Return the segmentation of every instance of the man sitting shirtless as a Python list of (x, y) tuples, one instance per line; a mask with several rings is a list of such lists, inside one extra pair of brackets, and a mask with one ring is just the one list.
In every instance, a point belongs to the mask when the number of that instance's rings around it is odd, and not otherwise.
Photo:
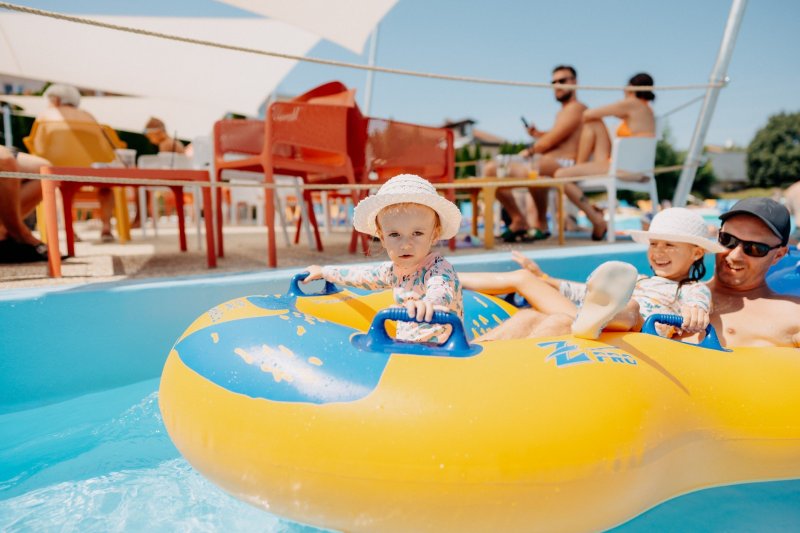
[[(800, 298), (776, 293), (766, 285), (766, 276), (770, 267), (778, 262), (788, 251), (787, 245), (791, 229), (789, 212), (784, 206), (768, 198), (751, 198), (740, 201), (720, 217), (723, 222), (717, 239), (726, 250), (715, 255), (715, 276), (707, 283), (712, 295), (711, 322), (724, 346), (732, 347), (791, 346), (800, 348)], [(493, 340), (570, 334), (571, 318), (559, 315), (549, 315), (533, 309), (523, 309), (478, 340)]]

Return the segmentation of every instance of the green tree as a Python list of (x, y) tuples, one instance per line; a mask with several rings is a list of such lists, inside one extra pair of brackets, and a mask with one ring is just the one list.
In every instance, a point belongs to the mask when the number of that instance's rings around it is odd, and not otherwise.
[[(472, 157), (470, 153), (469, 146), (465, 145), (460, 148), (456, 151), (456, 163), (471, 161)], [(475, 168), (471, 165), (467, 166), (462, 166), (458, 165), (456, 169), (455, 175), (456, 179), (463, 178), (474, 174), (469, 173), (470, 169)]]
[(528, 146), (527, 144), (519, 142), (515, 143), (505, 142), (499, 146), (499, 154), (504, 155), (515, 155), (517, 154)]
[(800, 179), (800, 112), (792, 113), (782, 113), (769, 117), (767, 124), (756, 133), (748, 148), (747, 164), (748, 168), (748, 177), (751, 185), (759, 187), (776, 187), (792, 183)]

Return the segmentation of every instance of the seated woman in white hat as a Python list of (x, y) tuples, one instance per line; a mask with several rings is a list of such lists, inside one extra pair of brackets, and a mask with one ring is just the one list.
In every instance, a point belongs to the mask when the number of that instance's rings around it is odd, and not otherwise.
[[(377, 193), (359, 202), (354, 211), (354, 226), (357, 231), (378, 237), (390, 260), (375, 266), (350, 266), (344, 267), (311, 265), (306, 269), (309, 273), (304, 283), (317, 279), (370, 290), (393, 288), (395, 302), (408, 310), (409, 317), (430, 322), (434, 310), (454, 311), (463, 320), (463, 304), (461, 284), (452, 265), (432, 249), (435, 243), (455, 237), (461, 222), (461, 214), (456, 205), (440, 195), (428, 181), (416, 175), (404, 174), (392, 178), (382, 185)], [(449, 337), (452, 328), (448, 325), (410, 322), (398, 322), (397, 340), (442, 343)]]

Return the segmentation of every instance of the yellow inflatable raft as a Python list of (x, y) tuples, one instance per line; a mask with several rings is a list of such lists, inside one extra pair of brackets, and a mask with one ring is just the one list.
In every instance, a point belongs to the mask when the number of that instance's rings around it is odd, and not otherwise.
[[(389, 293), (362, 296), (328, 287), (323, 295), (302, 296), (295, 281), (288, 295), (239, 298), (217, 306), (198, 318), (174, 345), (163, 372), (159, 399), (165, 425), (177, 448), (197, 470), (236, 497), (295, 521), (345, 531), (586, 531), (610, 528), (669, 498), (701, 488), (747, 481), (800, 478), (800, 352), (790, 348), (720, 350), (689, 345), (643, 333), (607, 334), (597, 342), (565, 337), (505, 341), (476, 345), (453, 339), (448, 347), (414, 354), (414, 348), (384, 336), (383, 322), (402, 315), (377, 311), (392, 303)], [(476, 293), (465, 293), (467, 336), (477, 335), (514, 312), (505, 303)]]

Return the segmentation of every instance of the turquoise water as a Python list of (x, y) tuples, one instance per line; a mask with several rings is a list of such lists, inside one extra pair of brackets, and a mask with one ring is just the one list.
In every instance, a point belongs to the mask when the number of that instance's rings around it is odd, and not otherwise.
[[(157, 405), (158, 378), (169, 347), (195, 316), (215, 304), (245, 294), (281, 292), (291, 271), (280, 271), (239, 275), (42, 290), (8, 291), (0, 296), (0, 334), (3, 340), (0, 362), (0, 531), (223, 531), (310, 532), (319, 530), (283, 520), (230, 497), (196, 473), (177, 452), (165, 432)], [(616, 529), (620, 532), (666, 531), (797, 531), (800, 527), (800, 480), (731, 486), (703, 491), (670, 500)], [(646, 265), (640, 247), (622, 244), (583, 250), (547, 250), (534, 255), (545, 268), (573, 278), (583, 277), (598, 264), (612, 257), (632, 262), (642, 271)], [(515, 267), (505, 253), (462, 258), (454, 261), (460, 270), (507, 270)], [(38, 328), (32, 339), (31, 325), (49, 324), (50, 329)]]

